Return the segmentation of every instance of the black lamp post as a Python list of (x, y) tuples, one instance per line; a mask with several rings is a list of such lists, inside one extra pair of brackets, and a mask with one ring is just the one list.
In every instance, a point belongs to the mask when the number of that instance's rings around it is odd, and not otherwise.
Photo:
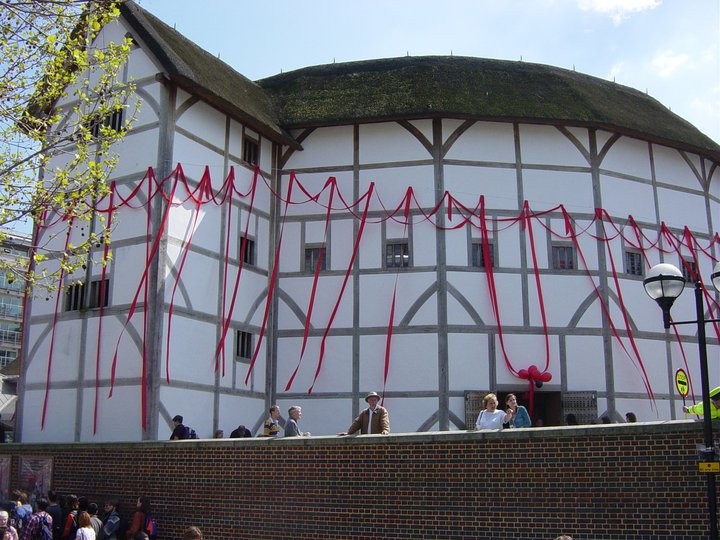
[[(704, 435), (704, 443), (705, 447), (700, 453), (701, 461), (715, 461), (715, 456), (709, 390), (709, 382), (705, 326), (706, 322), (720, 322), (718, 319), (705, 319), (703, 297), (704, 287), (699, 277), (695, 283), (696, 321), (672, 321), (670, 314), (670, 309), (676, 299), (684, 290), (686, 281), (681, 272), (674, 266), (663, 262), (651, 268), (648, 272), (648, 276), (643, 282), (647, 294), (659, 304), (663, 312), (664, 329), (669, 329), (671, 325), (692, 324), (697, 325), (701, 378), (703, 411)], [(717, 507), (715, 473), (706, 473), (707, 479), (707, 494), (710, 525), (709, 536), (710, 540), (718, 540)], [(715, 267), (711, 277), (712, 283), (716, 290), (720, 291), (720, 262)]]

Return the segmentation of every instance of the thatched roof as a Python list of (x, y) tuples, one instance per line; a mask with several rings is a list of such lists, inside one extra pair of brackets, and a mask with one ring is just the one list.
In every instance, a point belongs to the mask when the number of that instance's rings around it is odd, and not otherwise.
[(255, 83), (251, 81), (214, 56), (202, 49), (177, 31), (131, 1), (126, 1), (121, 6), (121, 13), (139, 39), (147, 46), (160, 63), (169, 79), (193, 95), (197, 95), (210, 104), (238, 119), (254, 129), (286, 144), (297, 145), (278, 124), (276, 115), (266, 93)]
[(271, 96), (281, 125), (286, 128), (327, 125), (401, 118), (448, 117), (586, 126), (594, 126), (698, 152), (720, 161), (720, 146), (688, 122), (673, 113), (656, 100), (634, 89), (573, 71), (533, 63), (450, 56), (406, 57), (324, 65), (304, 68), (257, 81)]
[(295, 128), (412, 118), (446, 117), (596, 127), (699, 153), (720, 162), (720, 146), (689, 123), (646, 94), (625, 86), (565, 69), (533, 63), (451, 56), (405, 57), (333, 64), (303, 68), (253, 82), (198, 46), (133, 2), (128, 0), (122, 4), (122, 14), (137, 35), (159, 61), (171, 81), (268, 136), (283, 143), (299, 146), (285, 131)]

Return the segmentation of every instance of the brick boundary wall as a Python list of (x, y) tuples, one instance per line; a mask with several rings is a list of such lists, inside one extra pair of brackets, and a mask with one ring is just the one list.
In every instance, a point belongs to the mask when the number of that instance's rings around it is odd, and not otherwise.
[(519, 429), (500, 432), (437, 432), (380, 436), (202, 440), (167, 442), (39, 444), (0, 444), (0, 456), (11, 456), (11, 490), (19, 481), (20, 457), (53, 458), (52, 487), (62, 493), (85, 495), (101, 504), (105, 496), (120, 496), (123, 514), (128, 517), (138, 495), (147, 495), (153, 500), (162, 540), (180, 538), (182, 529), (191, 524), (200, 525), (208, 539), (316, 539), (369, 538), (456, 539), (552, 539), (564, 531), (576, 540), (651, 539), (706, 539), (708, 528), (706, 477), (698, 472), (696, 446), (703, 440), (701, 423), (688, 420), (649, 423)]

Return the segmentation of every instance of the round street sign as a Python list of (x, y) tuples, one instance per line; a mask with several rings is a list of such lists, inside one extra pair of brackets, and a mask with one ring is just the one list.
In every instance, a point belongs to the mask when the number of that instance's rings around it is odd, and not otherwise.
[(675, 381), (676, 387), (679, 393), (683, 398), (687, 396), (689, 392), (688, 378), (686, 372), (682, 369), (677, 369), (675, 376)]

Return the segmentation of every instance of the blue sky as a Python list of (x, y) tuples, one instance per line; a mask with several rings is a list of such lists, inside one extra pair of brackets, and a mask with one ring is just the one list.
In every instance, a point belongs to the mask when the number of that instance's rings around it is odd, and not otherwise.
[(267, 2), (240, 0), (136, 0), (139, 4), (253, 81), (285, 71), (318, 64), (410, 55), (462, 55), (542, 63), (572, 69), (645, 91), (720, 144), (720, 0), (443, 0), (365, 0), (357, 3), (338, 0), (274, 0)]

